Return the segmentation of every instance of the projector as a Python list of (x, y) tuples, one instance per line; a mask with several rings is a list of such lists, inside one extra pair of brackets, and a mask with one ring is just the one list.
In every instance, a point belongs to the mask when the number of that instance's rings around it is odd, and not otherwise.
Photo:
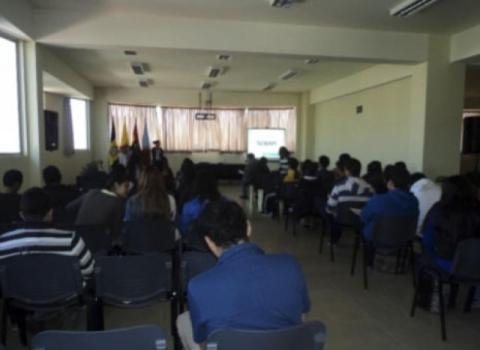
[(280, 8), (288, 8), (292, 6), (295, 2), (298, 2), (295, 0), (268, 0), (270, 4), (270, 6)]

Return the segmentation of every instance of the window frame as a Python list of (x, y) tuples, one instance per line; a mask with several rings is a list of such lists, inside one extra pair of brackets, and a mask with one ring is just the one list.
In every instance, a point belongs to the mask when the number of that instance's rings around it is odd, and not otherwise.
[[(91, 151), (91, 147), (90, 116), (90, 100), (83, 98), (73, 97), (69, 97), (70, 108), (71, 110), (72, 116), (72, 120), (73, 144), (75, 152), (89, 152)], [(81, 101), (85, 103), (85, 113), (86, 135), (86, 148), (76, 148), (75, 143), (75, 131), (73, 119), (73, 111), (71, 107), (71, 101), (74, 100)]]
[(19, 150), (18, 152), (11, 153), (0, 151), (0, 158), (9, 157), (18, 157), (27, 155), (25, 152), (26, 148), (24, 143), (25, 141), (24, 129), (25, 121), (24, 122), (25, 115), (25, 108), (24, 101), (25, 97), (24, 92), (24, 71), (23, 62), (24, 64), (22, 42), (18, 39), (3, 32), (0, 32), (0, 38), (11, 42), (15, 44), (16, 62), (16, 69), (17, 91), (18, 130)]

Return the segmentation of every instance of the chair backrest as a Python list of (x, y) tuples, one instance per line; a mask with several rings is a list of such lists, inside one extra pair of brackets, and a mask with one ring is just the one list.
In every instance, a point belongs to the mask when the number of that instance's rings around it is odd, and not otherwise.
[(111, 256), (101, 257), (96, 260), (95, 276), (96, 288), (96, 296), (102, 299), (103, 303), (125, 307), (132, 306), (147, 305), (157, 301), (162, 298), (172, 291), (172, 281), (171, 270), (172, 268), (171, 257), (165, 254), (154, 253), (154, 254), (127, 256)]
[(282, 200), (288, 201), (292, 201), (296, 199), (299, 193), (299, 184), (296, 182), (290, 182), (286, 183), (281, 184), (278, 192), (279, 196)]
[(112, 246), (112, 236), (108, 227), (100, 225), (89, 225), (87, 226), (75, 226), (72, 228), (84, 240), (85, 244), (88, 248), (92, 254), (102, 253), (106, 253)]
[(87, 332), (61, 331), (47, 331), (40, 333), (33, 338), (32, 343), (32, 350), (106, 350), (110, 349), (123, 350), (167, 350), (166, 334), (160, 327), (151, 325), (153, 326), (141, 326), (123, 329), (119, 329), (103, 331)]
[(189, 281), (193, 278), (199, 274), (212, 268), (217, 262), (217, 258), (211, 253), (196, 251), (190, 251), (182, 254), (182, 279), (183, 291), (187, 286)]
[(452, 271), (452, 275), (457, 279), (461, 280), (468, 281), (475, 283), (480, 283), (480, 239), (468, 239), (460, 242), (456, 249)]
[(78, 259), (68, 256), (53, 254), (27, 254), (12, 257), (0, 260), (0, 275), (2, 295), (4, 299), (10, 300), (24, 309), (31, 310), (53, 310), (60, 309), (64, 306), (78, 300), (83, 291), (82, 278)]
[(352, 212), (352, 209), (363, 209), (366, 203), (362, 201), (349, 201), (347, 202), (342, 202), (338, 204), (337, 208), (337, 212), (336, 221), (342, 225), (356, 227), (361, 224), (360, 217)]
[(124, 248), (129, 251), (138, 252), (165, 252), (173, 250), (176, 246), (175, 237), (175, 225), (171, 220), (161, 219), (156, 219), (154, 220), (138, 220), (124, 223), (123, 237), (122, 237)]
[(403, 247), (415, 237), (417, 225), (418, 216), (402, 216), (382, 215), (374, 219), (373, 240), (374, 244), (377, 248), (398, 249)]
[(326, 329), (322, 322), (315, 321), (289, 328), (276, 330), (262, 331), (232, 330), (219, 330), (212, 333), (207, 340), (207, 350), (263, 350), (267, 349), (284, 350), (322, 350), (324, 346), (326, 337)]

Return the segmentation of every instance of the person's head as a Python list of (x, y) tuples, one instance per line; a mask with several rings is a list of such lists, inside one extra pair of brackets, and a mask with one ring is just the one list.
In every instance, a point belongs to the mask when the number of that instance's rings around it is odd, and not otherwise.
[(195, 173), (195, 166), (193, 161), (189, 158), (185, 158), (181, 164), (180, 173), (182, 177), (183, 181), (190, 182), (194, 181)]
[(160, 141), (159, 140), (155, 140), (153, 143), (155, 148), (160, 148)]
[(24, 221), (31, 222), (43, 222), (41, 221), (51, 222), (53, 216), (52, 201), (50, 197), (42, 188), (35, 187), (28, 190), (21, 196), (20, 205), (20, 214)]
[(323, 155), (319, 157), (319, 164), (321, 168), (322, 169), (327, 170), (330, 164), (330, 160), (328, 156), (324, 155)]
[(195, 178), (193, 192), (194, 196), (198, 198), (203, 201), (206, 200), (214, 201), (220, 198), (220, 193), (218, 189), (218, 183), (217, 179), (215, 175), (212, 171), (208, 170), (202, 170), (197, 173)]
[(440, 202), (442, 206), (453, 209), (471, 205), (472, 203), (476, 202), (476, 197), (475, 192), (472, 187), (468, 180), (463, 176), (456, 175), (458, 176), (452, 176), (447, 178), (442, 181), (442, 193), (441, 197)]
[(402, 168), (408, 171), (408, 169), (406, 163), (402, 161), (399, 161), (394, 164), (394, 165), (398, 167)]
[(263, 166), (268, 166), (268, 159), (265, 157), (261, 157), (259, 161), (259, 162), (262, 166), (265, 165)]
[(371, 161), (367, 166), (367, 174), (371, 175), (375, 175), (382, 174), (382, 165), (380, 161)]
[(127, 198), (128, 196), (130, 182), (129, 184), (128, 174), (125, 167), (121, 165), (115, 165), (112, 169), (108, 175), (105, 188), (114, 193), (121, 198)]
[(361, 172), (361, 165), (360, 161), (354, 158), (350, 158), (346, 163), (345, 166), (345, 170), (346, 176), (357, 177), (359, 177)]
[(317, 174), (317, 168), (316, 164), (310, 161), (311, 162), (305, 162), (303, 166), (303, 175), (306, 176), (316, 176)]
[(407, 170), (400, 166), (394, 165), (390, 173), (390, 177), (388, 181), (387, 182), (387, 186), (389, 190), (398, 189), (405, 191), (409, 191), (410, 180), (410, 176)]
[(413, 174), (410, 176), (410, 185), (413, 185), (420, 180), (426, 178), (426, 176), (422, 173), (418, 172)]
[(288, 163), (289, 169), (293, 169), (292, 170), (296, 171), (298, 170), (299, 162), (296, 158), (289, 158)]
[(391, 172), (395, 165), (389, 164), (385, 166), (384, 173), (384, 177), (386, 182), (388, 182), (390, 180), (391, 176)]
[(344, 164), (346, 164), (346, 162), (352, 158), (350, 155), (351, 154), (345, 153), (341, 153), (343, 154), (340, 154), (338, 161)]
[(202, 211), (197, 221), (197, 225), (199, 232), (203, 235), (206, 242), (211, 251), (218, 257), (222, 254), (224, 250), (234, 245), (248, 241), (250, 234), (250, 226), (247, 220), (247, 216), (241, 207), (235, 202), (224, 200), (218, 200), (208, 203)]
[(62, 176), (60, 170), (55, 166), (50, 165), (43, 169), (43, 179), (46, 186), (57, 185), (61, 184), (62, 178)]
[(255, 155), (252, 153), (248, 153), (247, 156), (247, 162), (251, 162), (251, 161), (255, 160)]
[(282, 146), (279, 150), (279, 154), (280, 158), (285, 158), (289, 157), (290, 153), (286, 147)]
[(305, 173), (305, 169), (311, 166), (313, 163), (310, 159), (306, 159), (303, 163), (302, 161), (301, 168), (301, 170), (303, 174)]
[(3, 177), (3, 184), (5, 188), (8, 193), (14, 193), (18, 192), (22, 185), (23, 181), (23, 175), (21, 171), (14, 169), (13, 169), (6, 171)]
[(170, 218), (171, 214), (171, 209), (169, 203), (168, 195), (166, 191), (164, 178), (161, 172), (157, 167), (149, 166), (141, 174), (139, 182), (139, 192), (138, 192), (142, 202), (143, 216), (146, 218), (157, 218), (159, 217)]

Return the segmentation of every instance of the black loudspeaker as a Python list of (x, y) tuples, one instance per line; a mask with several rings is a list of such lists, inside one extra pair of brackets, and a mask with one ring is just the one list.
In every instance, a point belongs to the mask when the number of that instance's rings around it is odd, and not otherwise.
[(58, 150), (59, 144), (59, 127), (58, 123), (59, 121), (58, 112), (45, 110), (44, 115), (45, 113), (45, 146), (47, 151), (53, 151)]

